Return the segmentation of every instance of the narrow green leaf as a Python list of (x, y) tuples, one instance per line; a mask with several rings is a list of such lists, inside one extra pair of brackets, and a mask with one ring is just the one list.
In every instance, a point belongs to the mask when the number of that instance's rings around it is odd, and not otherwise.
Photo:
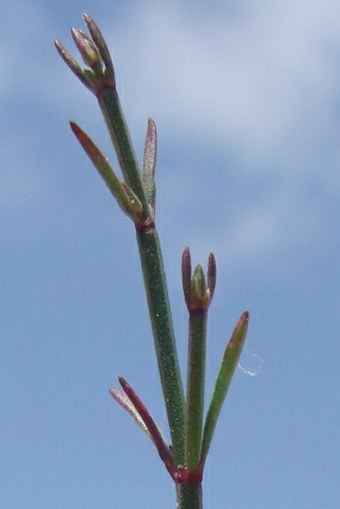
[(109, 189), (116, 199), (118, 204), (121, 208), (133, 221), (137, 221), (142, 218), (142, 206), (138, 198), (133, 192), (125, 183), (121, 183), (111, 167), (108, 160), (101, 152), (89, 137), (76, 123), (71, 121), (70, 124), (75, 135), (90, 159), (101, 176)]
[(207, 286), (209, 291), (209, 295), (210, 303), (212, 299), (214, 294), (216, 283), (216, 261), (213, 253), (210, 253), (208, 260), (207, 279)]
[(89, 81), (88, 77), (84, 72), (82, 68), (75, 59), (66, 49), (61, 42), (55, 40), (55, 46), (59, 54), (67, 65), (71, 70), (86, 87), (92, 90), (92, 84), (91, 80)]
[(149, 117), (148, 122), (147, 131), (145, 143), (143, 163), (143, 181), (145, 192), (149, 203), (154, 209), (155, 205), (155, 199), (156, 189), (154, 177), (156, 164), (157, 148), (157, 132), (155, 123), (153, 119)]
[(246, 310), (241, 316), (233, 332), (230, 340), (224, 353), (219, 372), (217, 376), (213, 393), (205, 422), (202, 445), (201, 456), (201, 464), (203, 464), (206, 458), (212, 439), (220, 412), (224, 401), (234, 372), (244, 345), (248, 326), (249, 314)]
[(183, 252), (182, 257), (182, 263), (181, 267), (182, 269), (182, 284), (185, 300), (188, 310), (190, 310), (191, 302), (191, 281), (192, 273), (190, 248), (186, 247)]

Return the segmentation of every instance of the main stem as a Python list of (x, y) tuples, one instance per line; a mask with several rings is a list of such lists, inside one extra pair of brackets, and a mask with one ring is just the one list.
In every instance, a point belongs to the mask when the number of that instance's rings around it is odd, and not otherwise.
[(174, 458), (176, 466), (184, 464), (184, 396), (175, 341), (166, 281), (160, 245), (157, 231), (153, 226), (144, 230), (136, 232), (148, 304), (161, 380), (171, 434)]
[[(184, 397), (176, 347), (166, 281), (162, 258), (162, 254), (157, 232), (153, 225), (142, 229), (136, 228), (138, 243), (143, 275), (154, 339), (156, 353), (172, 442), (174, 459), (177, 465), (184, 464)], [(150, 219), (150, 211), (142, 181), (136, 156), (115, 86), (111, 85), (105, 88), (96, 95), (109, 130), (110, 134), (125, 181), (135, 193), (143, 205), (144, 220)]]
[(97, 94), (97, 99), (109, 131), (124, 179), (141, 201), (143, 207), (145, 220), (149, 214), (149, 208), (142, 183), (139, 167), (134, 149), (124, 115), (121, 106), (118, 94), (115, 87), (109, 87)]
[(202, 494), (202, 484), (190, 484), (184, 483), (186, 484), (180, 484), (176, 485), (176, 493), (177, 497), (176, 506), (177, 509), (203, 509)]

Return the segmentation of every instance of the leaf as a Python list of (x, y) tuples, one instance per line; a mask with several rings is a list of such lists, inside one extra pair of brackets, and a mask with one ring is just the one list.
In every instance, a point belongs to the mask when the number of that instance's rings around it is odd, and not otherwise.
[(126, 401), (121, 392), (114, 389), (109, 390), (111, 394), (122, 407), (126, 409), (152, 441), (156, 447), (160, 457), (171, 474), (174, 470), (173, 463), (173, 459), (170, 447), (165, 440), (153, 418), (143, 403), (132, 388), (124, 378), (120, 376), (118, 379), (126, 395), (127, 401)]
[(112, 387), (109, 391), (111, 395), (119, 405), (129, 413), (137, 423), (141, 429), (145, 432), (148, 437), (152, 440), (152, 438), (148, 429), (140, 415), (137, 410), (128, 397), (125, 393)]
[(140, 201), (133, 191), (125, 183), (121, 183), (111, 167), (109, 161), (101, 152), (91, 139), (75, 122), (71, 121), (70, 124), (72, 130), (85, 151), (109, 189), (116, 199), (118, 204), (123, 211), (125, 213), (135, 222), (141, 219), (143, 211)]
[(149, 117), (148, 122), (147, 131), (145, 143), (143, 163), (143, 181), (145, 192), (149, 203), (154, 209), (155, 205), (155, 197), (156, 191), (154, 178), (156, 162), (157, 150), (157, 132), (155, 123), (153, 119)]
[(230, 385), (231, 380), (243, 348), (245, 342), (249, 318), (249, 314), (246, 310), (241, 316), (235, 327), (230, 340), (225, 350), (219, 371), (216, 379), (213, 393), (205, 422), (202, 445), (201, 456), (201, 463), (204, 463), (210, 446), (220, 412)]

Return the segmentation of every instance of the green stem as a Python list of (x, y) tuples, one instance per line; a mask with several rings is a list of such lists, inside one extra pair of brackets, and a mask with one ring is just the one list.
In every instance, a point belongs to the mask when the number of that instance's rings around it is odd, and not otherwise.
[[(172, 441), (175, 461), (179, 464), (184, 463), (184, 397), (174, 335), (166, 281), (158, 235), (154, 226), (136, 228), (144, 280), (160, 375)], [(135, 153), (115, 86), (111, 85), (96, 93), (97, 98), (109, 130), (110, 134), (125, 181), (130, 186), (141, 202), (143, 211), (143, 217), (147, 222), (152, 214), (148, 203)]]
[(206, 335), (207, 313), (204, 311), (189, 314), (189, 336), (188, 359), (187, 389), (186, 408), (186, 425), (185, 434), (186, 456), (186, 466), (189, 472), (197, 469), (199, 465), (200, 459), (203, 419), (204, 396), (205, 374), (206, 342)]
[(177, 498), (176, 509), (203, 509), (202, 496), (202, 484), (189, 484), (185, 483), (183, 484), (176, 484), (176, 491)]
[(148, 218), (150, 214), (149, 207), (146, 197), (136, 156), (121, 106), (118, 94), (115, 88), (111, 86), (97, 93), (97, 98), (111, 137), (115, 150), (125, 181), (131, 188), (138, 197), (142, 204), (144, 213), (144, 219)]
[(151, 227), (140, 231), (136, 230), (144, 280), (157, 357), (161, 381), (168, 418), (173, 448), (174, 459), (177, 465), (184, 464), (184, 397), (172, 322), (170, 306), (160, 245), (156, 229)]

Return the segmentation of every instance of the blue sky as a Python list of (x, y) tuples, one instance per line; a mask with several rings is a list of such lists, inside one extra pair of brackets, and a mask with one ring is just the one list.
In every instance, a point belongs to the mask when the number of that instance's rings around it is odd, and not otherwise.
[(95, 140), (117, 167), (95, 98), (79, 83), (55, 53), (53, 41), (56, 37), (77, 55), (68, 30), (72, 26), (85, 28), (80, 15), (88, 11), (99, 24), (112, 51), (121, 98), (137, 152), (141, 159), (147, 116), (155, 117), (159, 133), (157, 212), (183, 374), (185, 370), (187, 319), (180, 283), (180, 256), (185, 246), (190, 245), (194, 263), (205, 264), (210, 250), (216, 254), (218, 269), (217, 289), (209, 316), (207, 390), (208, 397), (226, 341), (243, 309), (251, 311), (248, 341), (219, 422), (205, 472), (205, 509), (338, 509), (340, 505), (339, 469), (340, 425), (339, 367), (340, 283), (339, 255), (340, 247), (340, 5), (338, 1), (159, 1), (120, 2), (92, 1), (26, 2), (15, 0), (2, 7), (1, 56), (1, 144), (0, 230), (1, 252), (0, 332), (1, 336), (0, 507), (12, 509), (174, 508), (175, 500), (172, 483), (147, 439), (108, 395), (108, 387), (117, 385), (116, 376), (123, 374), (148, 405), (163, 430), (167, 433), (132, 224), (124, 217), (71, 134), (67, 121), (74, 118)]

